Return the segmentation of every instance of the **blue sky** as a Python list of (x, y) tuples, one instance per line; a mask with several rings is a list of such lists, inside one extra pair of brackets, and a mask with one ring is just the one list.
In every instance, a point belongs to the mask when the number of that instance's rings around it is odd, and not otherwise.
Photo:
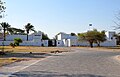
[(11, 26), (23, 29), (26, 24), (30, 22), (34, 26), (37, 31), (42, 31), (47, 34), (51, 38), (53, 38), (57, 33), (61, 32), (72, 33), (70, 32), (78, 33), (87, 31), (89, 28), (88, 24), (91, 23), (94, 25), (92, 27), (97, 29), (100, 30), (104, 30), (109, 31), (113, 30), (113, 27), (111, 27), (116, 25), (112, 22), (115, 21), (115, 15), (120, 9), (120, 0), (4, 0), (6, 3), (6, 8), (7, 6), (6, 12), (7, 16), (3, 19), (0, 21), (5, 21), (12, 25)]

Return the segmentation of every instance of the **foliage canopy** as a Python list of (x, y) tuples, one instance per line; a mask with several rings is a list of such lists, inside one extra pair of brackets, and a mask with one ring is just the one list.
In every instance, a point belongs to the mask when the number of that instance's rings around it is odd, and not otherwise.
[(96, 30), (98, 29), (93, 29), (95, 30), (84, 32), (86, 33), (78, 33), (79, 40), (82, 41), (80, 40), (88, 41), (91, 47), (93, 47), (93, 43), (96, 43), (99, 47), (100, 45), (100, 43), (106, 41), (106, 38), (105, 31), (100, 31), (102, 32), (98, 31)]

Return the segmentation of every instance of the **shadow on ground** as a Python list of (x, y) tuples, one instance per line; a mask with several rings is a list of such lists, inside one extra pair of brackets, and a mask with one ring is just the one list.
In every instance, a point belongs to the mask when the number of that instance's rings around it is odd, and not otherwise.
[(11, 52), (13, 53), (7, 53), (4, 55), (0, 56), (0, 58), (7, 58), (11, 57), (22, 58), (44, 58), (48, 56), (53, 56), (51, 54), (47, 53), (15, 53)]
[[(59, 53), (50, 53), (38, 52), (40, 53), (36, 52), (31, 52), (33, 53), (27, 52), (14, 52), (16, 53), (12, 52), (8, 52), (3, 55), (0, 55), (0, 58), (8, 58), (12, 57), (19, 58), (44, 58), (48, 56), (62, 56), (64, 55), (59, 55)], [(62, 53), (62, 52), (61, 51), (61, 53)]]
[(16, 73), (11, 76), (8, 77), (106, 77), (104, 76), (97, 75), (89, 74), (60, 74), (56, 72), (52, 72), (40, 71), (36, 71), (32, 72), (20, 72)]

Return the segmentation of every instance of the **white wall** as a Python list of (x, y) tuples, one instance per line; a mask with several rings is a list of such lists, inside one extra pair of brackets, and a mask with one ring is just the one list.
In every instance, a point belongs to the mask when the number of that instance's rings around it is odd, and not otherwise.
[(57, 36), (57, 40), (69, 39), (71, 36), (70, 34), (62, 33), (62, 32), (58, 35)]
[(71, 46), (77, 46), (78, 40), (76, 39), (71, 39), (70, 42), (71, 40), (70, 44), (71, 42)]
[[(20, 38), (24, 41), (26, 41), (27, 39), (27, 35), (7, 35), (6, 37), (6, 41), (13, 41), (15, 37), (16, 38)], [(32, 41), (34, 39), (40, 39), (38, 40), (42, 39), (42, 34), (39, 30), (39, 32), (31, 34), (32, 35), (28, 35), (28, 40), (28, 41)]]
[[(20, 46), (41, 46), (41, 42), (39, 41), (40, 42), (28, 41), (22, 41), (24, 42), (20, 43)], [(11, 45), (10, 44), (10, 43), (14, 43), (14, 41), (4, 41), (4, 45), (7, 46)], [(2, 46), (3, 45), (3, 41), (0, 41), (0, 45)]]
[[(116, 43), (116, 39), (115, 38), (112, 40), (106, 40), (105, 42), (101, 42), (100, 45), (101, 46), (116, 46), (117, 44)], [(87, 42), (83, 41), (78, 41), (78, 46), (89, 46), (89, 42), (85, 41)], [(93, 46), (97, 46), (98, 45), (94, 43)]]
[[(21, 38), (23, 42), (19, 44), (22, 46), (41, 46), (42, 43), (41, 38), (42, 40), (42, 32), (38, 31), (40, 32), (34, 33), (28, 36), (29, 40), (27, 41), (26, 42), (27, 36), (28, 35), (8, 35), (6, 36), (6, 40), (5, 42), (4, 40), (4, 45), (10, 45), (9, 44), (14, 42), (14, 38)], [(3, 41), (0, 41), (0, 45), (3, 45), (2, 43)], [(46, 42), (45, 45), (47, 45)]]
[[(71, 36), (70, 34), (62, 33), (57, 36), (60, 38), (58, 38), (60, 42), (60, 44), (58, 45), (58, 44), (57, 42), (57, 46), (71, 46), (75, 45), (73, 46), (89, 46), (89, 42), (85, 41), (79, 41), (77, 36)], [(103, 46), (116, 46), (117, 44), (116, 45), (116, 40), (114, 36), (115, 34), (115, 32), (107, 32), (106, 35), (107, 37), (106, 38), (107, 40), (106, 41), (101, 43), (100, 45)], [(93, 45), (96, 46), (98, 45), (94, 43)]]
[(65, 45), (64, 44), (62, 40), (58, 40), (56, 41), (57, 45), (56, 43), (57, 47), (61, 47)]
[(8, 45), (7, 46), (11, 44), (9, 43), (14, 43), (14, 41), (0, 41), (0, 45), (2, 46), (4, 42), (4, 45)]
[(69, 39), (63, 39), (63, 45), (67, 47), (70, 46), (70, 42)]
[[(6, 37), (6, 41), (13, 41), (15, 37), (16, 38), (20, 38), (24, 41), (28, 40), (27, 39), (27, 35), (7, 35)], [(31, 40), (33, 40), (33, 35), (29, 35), (28, 38), (29, 42)]]
[(42, 45), (46, 47), (48, 47), (48, 40), (42, 40)]
[(78, 41), (77, 45), (80, 46), (89, 46), (89, 43), (86, 41)]
[(61, 34), (57, 35), (57, 40), (63, 40), (61, 38)]
[(106, 35), (108, 39), (110, 39), (114, 37), (115, 33), (115, 32), (108, 31), (110, 32), (106, 32)]
[(117, 44), (117, 40), (116, 42), (115, 36), (112, 40), (108, 40), (100, 44), (102, 46), (116, 46)]
[[(107, 40), (106, 41), (101, 43), (100, 46), (116, 46), (117, 45), (115, 37), (114, 38), (115, 32), (108, 31), (110, 32), (106, 32), (106, 38)], [(89, 46), (89, 43), (84, 41), (78, 41), (78, 45), (81, 46)], [(94, 43), (94, 46), (96, 46), (98, 45)]]

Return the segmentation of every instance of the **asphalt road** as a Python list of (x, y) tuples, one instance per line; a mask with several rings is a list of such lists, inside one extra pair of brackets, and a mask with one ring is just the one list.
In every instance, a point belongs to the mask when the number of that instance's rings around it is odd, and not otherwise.
[(120, 77), (120, 61), (119, 61), (114, 58), (116, 55), (120, 55), (120, 52), (107, 52), (103, 51), (97, 52), (99, 51), (94, 51), (79, 49), (72, 49), (75, 51), (71, 52), (63, 53), (54, 55), (54, 56), (49, 57), (41, 61), (39, 61), (32, 65), (20, 71), (15, 73), (8, 77)]

